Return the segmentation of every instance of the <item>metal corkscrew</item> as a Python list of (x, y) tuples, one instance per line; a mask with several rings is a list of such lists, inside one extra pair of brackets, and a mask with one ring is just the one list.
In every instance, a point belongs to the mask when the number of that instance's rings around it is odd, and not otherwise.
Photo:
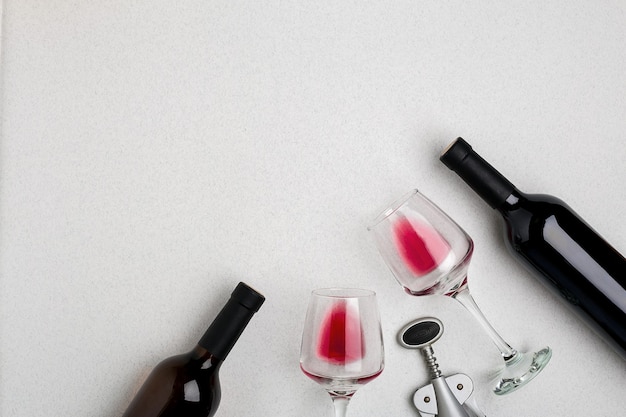
[(417, 390), (413, 397), (413, 402), (422, 417), (485, 417), (471, 397), (473, 390), (473, 383), (470, 377), (461, 373), (446, 377), (441, 372), (431, 345), (443, 335), (443, 325), (439, 319), (427, 317), (410, 322), (399, 333), (398, 338), (399, 344), (408, 349), (417, 349), (421, 351), (430, 373), (431, 383)]

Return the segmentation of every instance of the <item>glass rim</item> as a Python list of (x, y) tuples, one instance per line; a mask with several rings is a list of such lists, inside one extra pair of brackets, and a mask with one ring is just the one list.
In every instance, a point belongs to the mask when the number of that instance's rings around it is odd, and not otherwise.
[(329, 287), (327, 288), (320, 288), (312, 290), (312, 294), (317, 296), (329, 298), (362, 298), (376, 296), (376, 293), (372, 290), (360, 288)]
[(403, 206), (409, 200), (416, 195), (421, 195), (418, 189), (413, 189), (405, 193), (400, 197), (395, 200), (390, 204), (377, 216), (374, 219), (371, 223), (367, 228), (368, 231), (370, 231), (393, 214)]

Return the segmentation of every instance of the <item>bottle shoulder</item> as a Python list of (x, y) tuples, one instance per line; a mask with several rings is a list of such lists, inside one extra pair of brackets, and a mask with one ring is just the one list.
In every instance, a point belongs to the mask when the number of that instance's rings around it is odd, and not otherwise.
[(505, 224), (505, 237), (514, 248), (519, 248), (520, 244), (528, 243), (541, 244), (546, 227), (551, 224), (557, 224), (567, 232), (587, 227), (571, 208), (562, 200), (551, 195), (539, 194), (520, 194), (514, 199), (510, 199), (506, 205), (499, 209)]
[(524, 196), (529, 203), (543, 205), (552, 205), (568, 207), (567, 203), (566, 203), (561, 199), (553, 195), (545, 194), (524, 194)]
[(212, 369), (192, 352), (174, 356), (163, 360), (154, 368), (129, 406), (123, 417), (155, 416), (168, 417), (186, 415), (211, 416), (218, 407), (221, 396), (219, 379), (217, 370), (219, 365)]
[(512, 194), (507, 200), (498, 210), (507, 222), (516, 221), (526, 222), (538, 219), (545, 219), (551, 216), (562, 217), (569, 217), (576, 216), (571, 208), (562, 200), (554, 196), (545, 194)]
[(155, 368), (161, 371), (170, 372), (174, 374), (193, 374), (198, 372), (207, 374), (210, 373), (217, 373), (222, 362), (201, 348), (197, 348), (189, 352), (169, 357), (161, 361)]
[(186, 353), (180, 354), (168, 357), (157, 364), (156, 368), (178, 368), (183, 367), (188, 364), (192, 361), (192, 357), (189, 351)]
[(518, 251), (523, 244), (528, 250), (540, 248), (544, 251), (550, 251), (563, 242), (570, 242), (590, 253), (596, 253), (602, 258), (602, 252), (618, 253), (603, 238), (572, 209), (561, 200), (553, 196), (537, 195), (530, 195), (525, 199), (514, 205), (508, 210), (502, 214), (505, 222), (505, 237), (513, 246)]

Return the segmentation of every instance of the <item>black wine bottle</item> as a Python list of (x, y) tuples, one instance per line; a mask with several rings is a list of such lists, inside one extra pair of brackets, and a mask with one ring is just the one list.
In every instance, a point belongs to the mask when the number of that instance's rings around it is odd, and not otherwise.
[(241, 281), (233, 291), (230, 298), (195, 347), (190, 352), (166, 359), (155, 367), (123, 415), (123, 417), (209, 417), (215, 414), (221, 398), (221, 391), (218, 372), (222, 363), (253, 316), (265, 301), (264, 297)]
[(520, 191), (495, 169), (475, 152), (467, 142), (458, 137), (442, 154), (440, 160), (463, 179), (478, 195), (501, 214), (505, 224), (505, 241), (511, 254), (547, 283), (548, 287), (556, 291), (569, 306), (626, 360), (626, 259), (601, 237), (565, 203), (554, 196), (527, 194)]

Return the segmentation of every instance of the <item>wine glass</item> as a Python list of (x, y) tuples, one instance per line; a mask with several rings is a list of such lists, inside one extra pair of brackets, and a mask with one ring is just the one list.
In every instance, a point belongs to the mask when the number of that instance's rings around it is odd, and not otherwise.
[(480, 310), (470, 293), (468, 285), (467, 272), (473, 251), (473, 241), (457, 224), (440, 209), (417, 190), (412, 191), (383, 211), (368, 229), (372, 231), (379, 251), (388, 266), (397, 280), (409, 294), (416, 296), (433, 295), (447, 295), (460, 302), (482, 326), (500, 351), (504, 361), (504, 369), (499, 375), (493, 391), (499, 395), (510, 393), (533, 379), (549, 362), (553, 351), (548, 347), (529, 353), (521, 352), (511, 347), (490, 324)]
[(305, 375), (322, 385), (330, 395), (333, 402), (336, 417), (345, 417), (349, 401), (358, 388), (376, 378), (384, 369), (384, 352), (381, 327), (375, 293), (371, 290), (331, 288), (314, 290), (311, 295), (306, 316), (301, 345), (300, 366)]

